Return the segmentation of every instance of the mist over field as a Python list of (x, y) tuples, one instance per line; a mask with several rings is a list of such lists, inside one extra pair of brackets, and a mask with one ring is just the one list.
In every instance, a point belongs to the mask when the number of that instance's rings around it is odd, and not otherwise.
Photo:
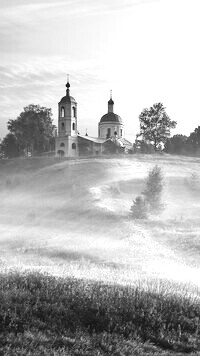
[[(68, 276), (126, 284), (132, 284), (139, 280), (149, 284), (154, 280), (160, 279), (199, 287), (200, 261), (199, 257), (200, 245), (200, 178), (199, 169), (200, 159), (162, 155), (158, 156), (141, 155), (122, 158), (108, 158), (69, 160), (56, 160), (52, 158), (38, 158), (10, 160), (0, 160), (0, 194), (1, 204), (0, 227), (0, 263), (1, 271), (20, 270), (29, 270), (47, 272), (57, 276)], [(130, 215), (132, 200), (143, 191), (146, 177), (149, 170), (157, 164), (161, 167), (165, 178), (163, 197), (165, 208), (160, 215), (150, 216), (148, 220), (133, 220)]]

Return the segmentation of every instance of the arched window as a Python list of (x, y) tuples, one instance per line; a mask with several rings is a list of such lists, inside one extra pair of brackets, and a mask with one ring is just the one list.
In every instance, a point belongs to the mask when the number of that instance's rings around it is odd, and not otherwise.
[(120, 136), (122, 137), (123, 132), (121, 128), (120, 131)]
[(74, 143), (72, 143), (72, 149), (76, 149), (76, 144)]
[(117, 136), (117, 131), (114, 131), (114, 135)]
[(60, 147), (64, 147), (65, 145), (66, 144), (62, 143), (61, 142)]
[(72, 107), (73, 113), (73, 117), (76, 117), (76, 107)]
[(72, 130), (75, 130), (75, 123), (73, 123), (72, 126)]
[(109, 128), (107, 129), (107, 133), (106, 137), (107, 139), (110, 138), (111, 134), (111, 128)]
[(63, 121), (61, 124), (61, 129), (64, 130), (65, 129), (65, 125)]
[(61, 117), (65, 117), (65, 109), (62, 105), (61, 110)]

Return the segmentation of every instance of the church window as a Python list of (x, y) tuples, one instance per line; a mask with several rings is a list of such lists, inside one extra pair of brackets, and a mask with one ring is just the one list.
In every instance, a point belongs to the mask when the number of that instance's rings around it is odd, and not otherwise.
[(76, 117), (76, 107), (72, 107), (73, 113), (73, 117)]
[(73, 123), (72, 126), (72, 130), (75, 130), (75, 123)]
[(117, 131), (116, 132), (115, 130), (114, 135), (117, 136)]
[(120, 135), (122, 138), (122, 133), (123, 133), (122, 129), (120, 129)]
[(62, 105), (61, 110), (61, 117), (65, 117), (65, 109)]
[(72, 143), (72, 149), (76, 149), (76, 144), (74, 143)]
[(66, 144), (62, 143), (61, 142), (60, 147), (64, 147), (65, 145)]
[(61, 129), (64, 130), (65, 128), (64, 122), (62, 122), (61, 125)]
[(108, 127), (107, 132), (106, 138), (110, 138), (111, 134), (111, 128), (109, 128)]

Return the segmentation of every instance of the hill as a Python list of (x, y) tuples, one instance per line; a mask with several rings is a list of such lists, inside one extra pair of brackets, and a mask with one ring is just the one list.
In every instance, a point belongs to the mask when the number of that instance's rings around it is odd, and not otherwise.
[[(142, 278), (165, 278), (178, 281), (198, 283), (199, 261), (198, 256), (200, 245), (199, 238), (199, 224), (200, 208), (199, 201), (200, 189), (199, 160), (190, 158), (163, 156), (135, 156), (126, 158), (92, 159), (55, 161), (54, 159), (34, 159), (1, 161), (0, 173), (1, 193), (1, 219), (0, 230), (1, 258), (5, 268), (34, 268), (60, 275), (70, 274), (72, 269), (75, 276), (110, 280), (114, 279), (126, 281), (130, 282), (135, 279)], [(144, 181), (149, 169), (158, 163), (162, 168), (165, 176), (165, 188), (164, 197), (165, 209), (161, 216), (153, 216), (147, 221), (133, 221), (129, 216), (132, 199), (144, 189)], [(119, 273), (113, 266), (120, 270), (121, 278)]]
[[(56, 356), (65, 354), (74, 355), (115, 355), (170, 354), (171, 351), (162, 351), (156, 347), (166, 348), (178, 353), (199, 350), (198, 338), (199, 298), (199, 252), (200, 206), (199, 202), (200, 190), (199, 159), (182, 157), (138, 155), (129, 157), (70, 160), (61, 160), (37, 158), (0, 161), (1, 210), (0, 235), (1, 289), (6, 291), (1, 297), (2, 303), (0, 318), (5, 321), (4, 309), (9, 308), (8, 324), (0, 323), (6, 332), (7, 343), (1, 348), (6, 356), (5, 349), (10, 345), (15, 355), (19, 344), (19, 354), (41, 355), (52, 354), (58, 349)], [(147, 220), (132, 220), (129, 213), (132, 201), (144, 188), (145, 176), (156, 163), (162, 168), (165, 178), (165, 184), (163, 198), (165, 209), (159, 216), (152, 216)], [(68, 325), (62, 331), (62, 324), (57, 323), (61, 316), (70, 319), (71, 307), (74, 311), (73, 317), (76, 321), (73, 327)], [(67, 291), (73, 290), (72, 296), (78, 295), (75, 309)], [(49, 346), (52, 337), (59, 347)], [(41, 345), (43, 353), (35, 349), (35, 344)], [(142, 342), (152, 341), (156, 346), (146, 345)], [(138, 303), (138, 308), (134, 309), (131, 299)], [(98, 342), (104, 343), (105, 349), (97, 347)], [(113, 347), (112, 352), (108, 348), (119, 343), (121, 348)], [(88, 347), (83, 352), (83, 337)], [(83, 322), (90, 314), (87, 326)], [(62, 338), (77, 339), (77, 343)], [(160, 317), (160, 325), (156, 322)], [(170, 315), (170, 321), (165, 318)]]

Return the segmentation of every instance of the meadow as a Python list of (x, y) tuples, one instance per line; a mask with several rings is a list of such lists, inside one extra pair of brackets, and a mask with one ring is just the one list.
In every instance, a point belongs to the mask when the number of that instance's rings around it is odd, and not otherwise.
[[(0, 197), (1, 201), (0, 236), (1, 299), (0, 320), (0, 352), (4, 355), (163, 355), (190, 353), (200, 355), (199, 328), (200, 304), (199, 280), (200, 264), (199, 256), (200, 244), (199, 234), (200, 226), (200, 176), (199, 167), (200, 159), (196, 158), (164, 155), (134, 155), (125, 157), (71, 160), (56, 160), (52, 158), (32, 158), (0, 161)], [(165, 178), (163, 195), (164, 211), (143, 220), (133, 220), (130, 214), (131, 201), (143, 191), (148, 170), (157, 164), (161, 167)]]

